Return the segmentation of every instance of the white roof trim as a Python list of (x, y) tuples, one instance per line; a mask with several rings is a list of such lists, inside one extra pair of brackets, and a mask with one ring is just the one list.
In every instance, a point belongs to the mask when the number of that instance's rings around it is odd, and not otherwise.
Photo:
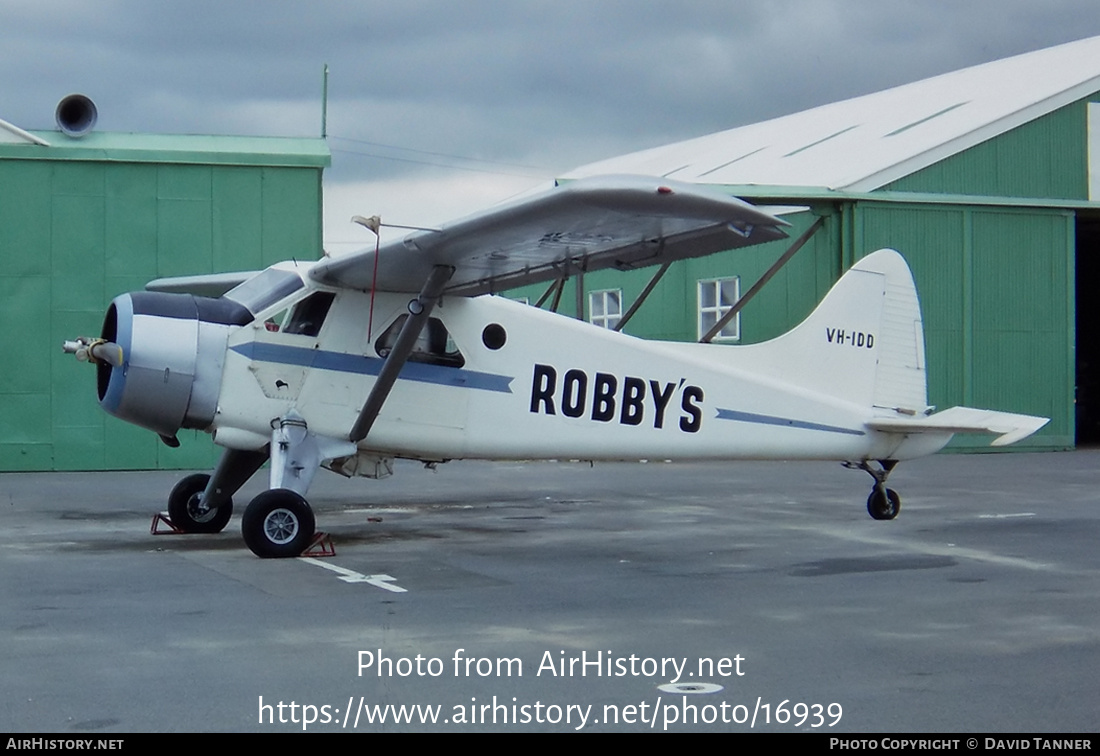
[(683, 181), (712, 184), (828, 187), (837, 191), (869, 192), (1100, 91), (1100, 36), (967, 68), (880, 92), (753, 124), (584, 166), (568, 173), (563, 179), (610, 173), (635, 173), (667, 176)]
[(50, 146), (50, 143), (10, 123), (0, 119), (0, 143), (16, 143), (24, 141), (43, 146)]

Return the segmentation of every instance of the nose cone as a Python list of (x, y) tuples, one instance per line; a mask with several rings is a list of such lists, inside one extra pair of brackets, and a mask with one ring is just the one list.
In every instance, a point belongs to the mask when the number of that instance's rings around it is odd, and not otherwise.
[(167, 440), (173, 438), (180, 428), (209, 429), (217, 410), (228, 337), (231, 330), (251, 323), (255, 316), (244, 306), (227, 299), (199, 297), (188, 294), (157, 292), (132, 292), (115, 298), (107, 309), (100, 340), (79, 339), (64, 344), (65, 351), (96, 363), (98, 396), (103, 409), (114, 416), (157, 433)]
[(190, 400), (196, 369), (199, 324), (191, 296), (138, 292), (122, 295), (113, 300), (105, 317), (102, 337), (120, 345), (124, 359), (122, 365), (114, 366), (102, 361), (97, 367), (98, 391), (101, 405), (108, 413), (167, 437), (174, 436), (183, 425)]

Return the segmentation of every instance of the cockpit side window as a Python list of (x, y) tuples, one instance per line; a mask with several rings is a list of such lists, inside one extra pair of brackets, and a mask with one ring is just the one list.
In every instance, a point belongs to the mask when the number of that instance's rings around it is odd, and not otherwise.
[(291, 316), (284, 329), (286, 333), (304, 335), (314, 337), (318, 335), (336, 295), (331, 292), (315, 292), (296, 305)]
[[(465, 358), (458, 349), (442, 321), (437, 318), (430, 317), (413, 348), (408, 361), (460, 368), (465, 365)], [(395, 343), (408, 315), (401, 315), (379, 336), (374, 345), (376, 353), (382, 357), (388, 356)]]

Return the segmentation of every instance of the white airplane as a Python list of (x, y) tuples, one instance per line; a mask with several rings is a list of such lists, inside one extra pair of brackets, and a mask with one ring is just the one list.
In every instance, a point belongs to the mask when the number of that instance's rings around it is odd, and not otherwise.
[(259, 272), (154, 280), (142, 291), (120, 295), (109, 305), (101, 336), (66, 342), (65, 350), (97, 364), (99, 400), (106, 412), (155, 432), (171, 446), (180, 428), (205, 430), (224, 451), (213, 473), (187, 476), (171, 492), (167, 508), (173, 524), (187, 532), (219, 532), (232, 516), (232, 495), (269, 460), (269, 488), (249, 502), (241, 521), (244, 541), (258, 557), (297, 557), (314, 539), (315, 518), (305, 496), (319, 466), (349, 476), (382, 477), (391, 473), (394, 457), (434, 463), (457, 459), (715, 460), (728, 459), (834, 459), (868, 472), (875, 479), (867, 505), (872, 518), (893, 519), (901, 501), (885, 481), (897, 461), (939, 451), (956, 432), (992, 432), (995, 446), (1013, 443), (1043, 427), (1045, 418), (957, 407), (936, 413), (927, 404), (921, 315), (914, 283), (904, 259), (891, 249), (872, 253), (852, 267), (804, 322), (778, 339), (746, 346), (646, 341), (490, 294), (531, 283), (560, 281), (574, 272), (651, 266), (783, 238), (786, 222), (737, 199), (694, 185), (642, 177), (589, 178), (360, 252), (310, 263), (281, 263)]

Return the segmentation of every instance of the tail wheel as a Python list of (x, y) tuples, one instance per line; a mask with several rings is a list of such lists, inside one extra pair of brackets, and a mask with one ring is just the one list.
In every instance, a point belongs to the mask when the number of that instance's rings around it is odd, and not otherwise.
[(232, 514), (232, 502), (231, 498), (216, 507), (208, 507), (203, 500), (203, 495), (211, 476), (204, 474), (193, 474), (182, 479), (171, 491), (168, 501), (168, 514), (173, 525), (180, 530), (189, 533), (218, 533), (225, 528)]
[(867, 502), (867, 509), (871, 517), (877, 520), (893, 520), (900, 511), (900, 497), (895, 490), (886, 488), (882, 486), (876, 486), (872, 491)]
[(246, 544), (254, 554), (262, 558), (283, 558), (299, 556), (311, 543), (315, 530), (315, 517), (306, 500), (296, 492), (286, 489), (273, 489), (260, 494), (249, 503), (242, 518), (242, 534)]

